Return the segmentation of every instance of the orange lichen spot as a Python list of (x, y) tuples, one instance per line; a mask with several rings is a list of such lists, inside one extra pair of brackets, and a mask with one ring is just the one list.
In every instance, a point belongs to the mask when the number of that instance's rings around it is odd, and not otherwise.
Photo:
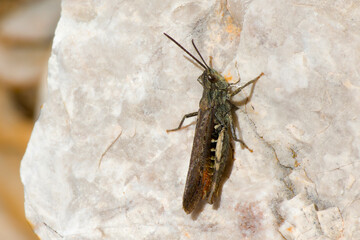
[(290, 232), (292, 232), (293, 231), (293, 227), (288, 227), (286, 230)]
[(232, 79), (231, 73), (229, 71), (224, 77), (227, 82), (231, 81)]
[(226, 27), (226, 31), (230, 34), (230, 38), (233, 39), (235, 37), (239, 37), (241, 32), (241, 28), (239, 27), (235, 24), (234, 25), (233, 19), (229, 16), (228, 16), (225, 21)]
[(296, 167), (300, 166), (300, 164), (296, 159), (294, 165)]
[(190, 238), (189, 232), (188, 234), (186, 231), (185, 236), (188, 238)]

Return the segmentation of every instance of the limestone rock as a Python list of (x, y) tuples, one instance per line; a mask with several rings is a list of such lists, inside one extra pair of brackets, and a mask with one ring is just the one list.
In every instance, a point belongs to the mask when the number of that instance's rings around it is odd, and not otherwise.
[[(63, 0), (62, 15), (56, 31), (52, 54), (49, 62), (48, 95), (36, 124), (21, 166), (21, 175), (25, 190), (27, 216), (42, 239), (312, 239), (359, 239), (360, 233), (358, 196), (360, 192), (359, 119), (360, 6), (354, 1), (297, 0), (219, 1), (86, 1)], [(241, 85), (261, 73), (266, 73), (253, 88), (251, 101), (237, 111), (239, 135), (254, 150), (253, 154), (235, 144), (235, 159), (228, 180), (224, 183), (219, 204), (213, 206), (206, 204), (194, 214), (186, 215), (182, 209), (182, 193), (184, 188), (194, 132), (194, 120), (187, 120), (188, 128), (167, 134), (165, 130), (176, 127), (184, 114), (197, 110), (202, 89), (196, 80), (202, 70), (188, 60), (184, 52), (163, 36), (165, 31), (194, 53), (190, 39), (194, 39), (206, 61), (212, 55), (214, 67), (234, 83), (241, 74)], [(240, 101), (251, 93), (250, 86), (235, 98)]]

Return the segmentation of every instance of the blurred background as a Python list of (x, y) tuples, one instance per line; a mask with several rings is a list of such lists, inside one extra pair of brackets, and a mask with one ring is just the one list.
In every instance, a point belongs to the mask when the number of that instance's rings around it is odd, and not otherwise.
[(23, 240), (38, 239), (25, 217), (23, 188), (20, 178), (19, 168), (34, 124), (38, 116), (40, 107), (44, 99), (46, 91), (47, 64), (51, 51), (51, 46), (54, 33), (61, 12), (60, 0), (0, 0), (0, 240)]

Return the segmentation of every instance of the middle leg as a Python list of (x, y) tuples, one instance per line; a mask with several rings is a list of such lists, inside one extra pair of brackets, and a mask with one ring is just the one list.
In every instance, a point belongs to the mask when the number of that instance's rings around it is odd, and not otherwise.
[(179, 130), (182, 126), (183, 123), (186, 118), (188, 118), (193, 117), (198, 115), (198, 112), (194, 112), (192, 113), (191, 113), (184, 115), (178, 127), (174, 129), (169, 130), (165, 130), (168, 132), (175, 131)]

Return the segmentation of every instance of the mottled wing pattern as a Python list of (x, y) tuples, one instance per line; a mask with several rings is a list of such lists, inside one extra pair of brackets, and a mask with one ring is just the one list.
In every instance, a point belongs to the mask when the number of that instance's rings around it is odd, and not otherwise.
[(192, 151), (188, 173), (186, 183), (185, 189), (183, 197), (183, 207), (186, 213), (191, 213), (198, 203), (204, 196), (203, 186), (204, 184), (204, 173), (205, 161), (210, 158), (211, 153), (210, 150), (211, 141), (211, 137), (214, 127), (214, 113), (212, 108), (203, 110), (200, 108), (197, 121), (195, 134)]

